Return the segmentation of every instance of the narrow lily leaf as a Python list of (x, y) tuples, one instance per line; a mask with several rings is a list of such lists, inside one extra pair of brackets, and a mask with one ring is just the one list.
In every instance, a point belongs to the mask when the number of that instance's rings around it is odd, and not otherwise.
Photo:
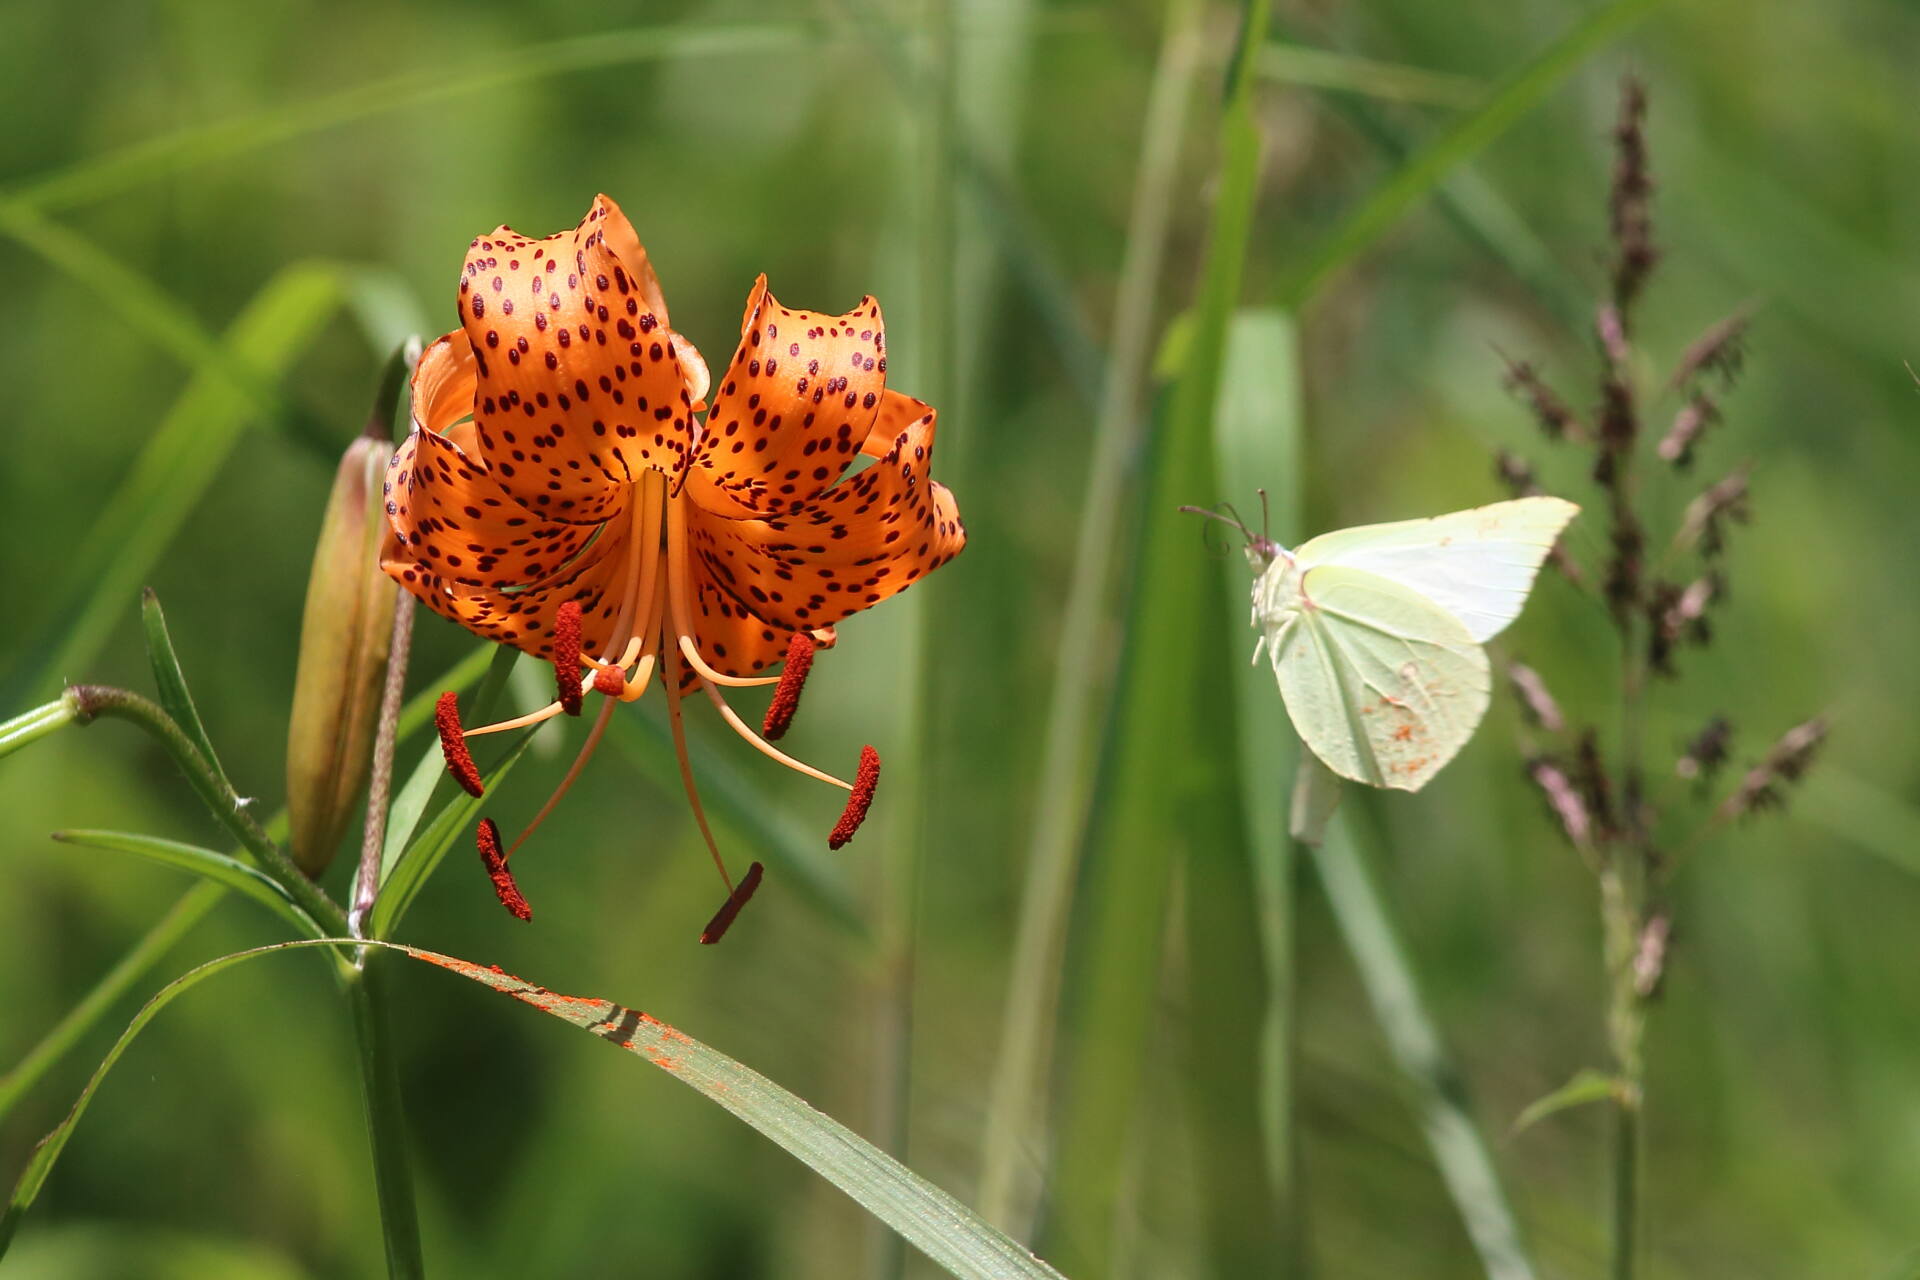
[[(386, 937), (403, 917), (428, 878), (456, 841), (474, 824), (483, 797), (475, 797), (458, 790), (421, 830), (415, 839), (403, 850), (381, 887), (371, 915), (370, 934), (375, 937)], [(526, 750), (539, 726), (534, 726), (517, 733), (501, 760), (483, 776), (484, 786), (490, 790), (499, 785)]]
[(1589, 57), (1646, 15), (1662, 0), (1611, 0), (1593, 10), (1554, 43), (1505, 78), (1477, 109), (1460, 117), (1348, 216), (1325, 242), (1310, 252), (1279, 293), (1282, 303), (1298, 312), (1328, 276), (1358, 258), (1455, 168), (1502, 135)]
[[(258, 400), (235, 385), (224, 365), (201, 369), (148, 440), (127, 476), (93, 521), (89, 535), (70, 559), (58, 597), (19, 647), (25, 657), (0, 680), (0, 705), (14, 705), (62, 678), (80, 675), (91, 665), (128, 603), (211, 484), (250, 421), (258, 417)], [(229, 329), (222, 345), (224, 358), (267, 378), (280, 375), (294, 360), (338, 307), (339, 294), (332, 270), (308, 262), (283, 269), (263, 287)]]
[[(978, 1217), (962, 1203), (767, 1078), (651, 1016), (609, 1001), (560, 995), (493, 968), (400, 944), (366, 943), (396, 951), (490, 987), (536, 1009), (588, 1031), (654, 1064), (764, 1134), (896, 1231), (950, 1274), (968, 1280), (1062, 1280), (1061, 1274)], [(214, 974), (254, 958), (307, 947), (363, 945), (347, 938), (279, 944), (215, 958), (173, 981), (143, 1007), (97, 1069), (67, 1117), (35, 1150), (0, 1217), (0, 1257), (4, 1253), (104, 1078), (138, 1034), (169, 1002)]]
[[(64, 1057), (148, 971), (198, 924), (226, 894), (226, 887), (207, 879), (190, 888), (85, 994), (0, 1080), (0, 1119)], [(429, 720), (439, 689), (463, 690), (480, 677), (488, 663), (491, 645), (473, 651), (407, 704), (400, 716), (401, 736), (417, 731)], [(267, 833), (274, 839), (285, 838), (288, 822), (283, 809), (267, 823)], [(0, 726), (0, 754), (10, 739), (7, 730), (28, 717)], [(55, 702), (49, 708), (65, 708), (65, 702)]]
[(1528, 1105), (1515, 1120), (1511, 1132), (1517, 1134), (1552, 1114), (1590, 1103), (1608, 1100), (1620, 1096), (1624, 1083), (1613, 1075), (1589, 1068), (1581, 1070), (1566, 1084)]
[(53, 833), (53, 839), (61, 842), (131, 854), (140, 858), (193, 873), (257, 901), (308, 936), (320, 936), (323, 932), (272, 878), (233, 857), (193, 845), (142, 834), (97, 830), (66, 830)]
[[(410, 843), (423, 814), (438, 800), (443, 807), (457, 788), (446, 776), (445, 766), (437, 740), (426, 747), (416, 767), (389, 807), (381, 870), (382, 881), (389, 877)], [(486, 662), (484, 677), (468, 706), (475, 723), (492, 712), (510, 676), (520, 652), (507, 646), (484, 646), (477, 655)], [(427, 685), (416, 698), (416, 703), (424, 702), (428, 718), (440, 689), (457, 688), (468, 681), (448, 681)], [(403, 712), (400, 735), (404, 736), (411, 731)]]
[(159, 701), (223, 780), (227, 777), (193, 700), (177, 657), (157, 594), (148, 587), (142, 594), (142, 615), (148, 654), (154, 674)]

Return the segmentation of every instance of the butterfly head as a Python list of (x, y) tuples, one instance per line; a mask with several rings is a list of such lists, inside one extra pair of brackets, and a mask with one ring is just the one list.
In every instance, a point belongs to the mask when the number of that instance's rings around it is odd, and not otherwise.
[(1183, 504), (1178, 510), (1228, 525), (1244, 538), (1244, 551), (1250, 566), (1257, 575), (1264, 574), (1277, 558), (1291, 559), (1290, 553), (1267, 533), (1268, 516), (1266, 490), (1259, 491), (1262, 507), (1262, 528), (1258, 533), (1243, 521), (1231, 504), (1221, 503), (1219, 510)]

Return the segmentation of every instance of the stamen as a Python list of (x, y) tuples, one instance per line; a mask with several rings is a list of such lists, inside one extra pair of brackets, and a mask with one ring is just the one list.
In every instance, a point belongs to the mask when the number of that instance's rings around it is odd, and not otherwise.
[(557, 611), (553, 631), (553, 663), (556, 677), (557, 699), (566, 714), (576, 716), (582, 714), (583, 698), (580, 686), (580, 672), (582, 653), (582, 611), (578, 602), (570, 600), (560, 605)]
[(526, 828), (521, 832), (507, 853), (508, 858), (518, 850), (551, 813), (569, 790), (594, 752), (618, 703), (610, 699), (603, 703), (594, 723), (579, 753), (556, 789)]
[(732, 687), (759, 687), (779, 683), (781, 676), (754, 677), (740, 677), (720, 673), (704, 661), (692, 636), (683, 632), (678, 636), (678, 644), (689, 666), (704, 680), (714, 684)]
[(671, 648), (665, 648), (662, 681), (668, 705), (670, 725), (683, 785), (698, 826), (719, 874), (731, 893), (733, 886), (711, 832), (695, 783), (687, 750), (681, 704), (679, 665)]
[(813, 660), (816, 642), (806, 632), (796, 632), (790, 640), (783, 669), (762, 725), (762, 735), (769, 740), (778, 740), (786, 732), (798, 707), (800, 697)]
[(828, 841), (830, 849), (839, 850), (851, 840), (864, 820), (874, 797), (880, 773), (880, 760), (875, 749), (868, 745), (862, 748), (856, 779), (846, 806), (840, 819), (830, 834)]
[(712, 945), (720, 941), (740, 911), (753, 895), (762, 879), (763, 865), (755, 861), (736, 889), (732, 890), (727, 900), (707, 924), (700, 937), (701, 944)]
[(794, 758), (768, 744), (739, 717), (712, 684), (702, 680), (701, 687), (731, 728), (741, 737), (770, 758), (806, 776), (846, 790), (854, 790), (853, 785)]
[(626, 685), (625, 676), (619, 668), (611, 666), (603, 666), (596, 671), (593, 681), (593, 687), (596, 692), (612, 697), (619, 697), (623, 695)]
[(532, 913), (530, 906), (520, 891), (507, 865), (507, 857), (502, 853), (497, 825), (489, 818), (481, 820), (476, 834), (479, 853), (500, 902), (512, 914), (523, 922), (530, 921)]
[(436, 703), (435, 722), (445, 760), (450, 773), (470, 795), (477, 797), (484, 795), (484, 788), (479, 771), (465, 743), (459, 716), (456, 692), (450, 690), (443, 693)]
[(524, 715), (463, 731), (465, 737), (483, 736), (540, 723), (552, 718), (563, 711), (562, 703), (555, 701), (537, 710)]

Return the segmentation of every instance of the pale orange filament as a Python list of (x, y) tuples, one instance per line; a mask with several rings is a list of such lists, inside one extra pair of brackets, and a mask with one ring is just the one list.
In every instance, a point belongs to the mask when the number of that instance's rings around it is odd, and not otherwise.
[(673, 740), (684, 788), (704, 840), (729, 894), (733, 893), (733, 885), (710, 829), (696, 786), (687, 749), (681, 707), (679, 664), (674, 649), (664, 648), (663, 680)]
[(595, 751), (618, 704), (613, 698), (603, 699), (600, 710), (581, 750), (558, 786), (530, 823), (522, 831), (507, 851), (503, 860), (510, 860), (513, 854), (552, 812), (569, 790)]

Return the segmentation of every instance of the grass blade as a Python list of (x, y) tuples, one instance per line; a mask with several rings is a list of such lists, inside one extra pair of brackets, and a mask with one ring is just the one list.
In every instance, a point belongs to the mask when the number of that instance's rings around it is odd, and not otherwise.
[[(24, 702), (62, 677), (80, 674), (92, 663), (122, 611), (210, 485), (257, 409), (252, 397), (211, 366), (197, 374), (147, 442), (126, 479), (104, 506), (62, 577), (58, 596), (20, 649), (24, 656), (0, 683), (0, 706)], [(280, 374), (339, 306), (339, 293), (333, 271), (308, 262), (283, 269), (265, 285), (226, 332), (219, 369), (234, 361), (267, 376)]]
[(4, 1253), (104, 1079), (142, 1029), (177, 997), (218, 973), (252, 959), (304, 948), (380, 946), (465, 977), (596, 1035), (654, 1064), (768, 1137), (894, 1229), (950, 1274), (968, 1280), (1061, 1280), (1061, 1274), (986, 1223), (966, 1206), (789, 1092), (736, 1061), (644, 1013), (608, 1001), (563, 996), (489, 967), (398, 944), (329, 939), (277, 944), (210, 960), (170, 983), (144, 1005), (89, 1080), (69, 1114), (35, 1150), (0, 1216), (0, 1257)]
[(1018, 1186), (1027, 1144), (1044, 1145), (1046, 1088), (1051, 1069), (1062, 956), (1087, 816), (1095, 744), (1094, 701), (1112, 676), (1099, 638), (1109, 619), (1115, 551), (1121, 545), (1126, 475), (1145, 430), (1140, 398), (1150, 350), (1156, 289), (1172, 219), (1174, 184), (1188, 104), (1201, 60), (1205, 7), (1196, 0), (1171, 0), (1144, 120), (1136, 182), (1090, 464), (1048, 706), (1046, 736), (1015, 944), (983, 1138), (980, 1204), (985, 1217), (1023, 1238), (1029, 1229), (1038, 1191)]
[[(1294, 850), (1288, 834), (1284, 780), (1290, 776), (1298, 748), (1266, 663), (1232, 662), (1235, 677), (1239, 800), (1246, 832), (1266, 980), (1267, 1005), (1260, 1013), (1258, 1098), (1266, 1167), (1283, 1239), (1297, 1266), (1302, 1244), (1296, 1177), (1293, 1100), (1295, 955)], [(1250, 484), (1266, 484), (1261, 502), (1264, 531), (1291, 547), (1301, 531), (1303, 456), (1298, 336), (1289, 316), (1275, 309), (1242, 310), (1230, 328), (1215, 439), (1216, 500), (1231, 501), (1251, 516)], [(1250, 648), (1247, 604), (1249, 575), (1241, 556), (1231, 554), (1224, 565), (1227, 608), (1219, 626)]]
[(1608, 0), (1543, 51), (1504, 79), (1479, 108), (1455, 121), (1438, 138), (1410, 158), (1402, 168), (1349, 215), (1326, 241), (1310, 252), (1279, 291), (1279, 302), (1290, 311), (1297, 312), (1311, 299), (1326, 278), (1358, 257), (1455, 168), (1504, 133), (1592, 54), (1647, 15), (1662, 0)]
[[(411, 842), (422, 816), (431, 806), (444, 805), (457, 786), (448, 776), (437, 738), (426, 747), (416, 767), (389, 807), (381, 864), (381, 882), (385, 882)], [(507, 646), (483, 646), (476, 650), (473, 661), (484, 664), (485, 674), (465, 710), (470, 724), (485, 724), (511, 677), (519, 651)], [(417, 698), (431, 703), (437, 701), (439, 689), (459, 689), (459, 684), (444, 682), (426, 686)], [(397, 737), (404, 737), (407, 731), (404, 721)]]
[(1456, 108), (1472, 107), (1484, 97), (1484, 86), (1473, 78), (1376, 60), (1274, 40), (1259, 51), (1254, 68), (1263, 78), (1282, 83), (1355, 94), (1387, 101)]
[(132, 854), (137, 857), (194, 874), (258, 902), (309, 936), (320, 936), (323, 932), (273, 879), (233, 857), (186, 843), (140, 834), (98, 830), (67, 830), (54, 833), (52, 838), (65, 843)]
[(1534, 1280), (1535, 1274), (1484, 1138), (1467, 1107), (1459, 1072), (1443, 1045), (1422, 998), (1411, 962), (1363, 855), (1354, 840), (1349, 813), (1336, 813), (1320, 846), (1309, 846), (1342, 939), (1354, 961), (1396, 1064), (1413, 1090), (1417, 1119), (1489, 1280)]
[(142, 593), (142, 616), (148, 654), (155, 678), (158, 699), (218, 775), (225, 781), (226, 775), (186, 683), (157, 595), (150, 587)]
[[(1207, 252), (1180, 369), (1155, 449), (1109, 778), (1111, 803), (1101, 818), (1106, 844), (1089, 885), (1085, 960), (1078, 968), (1076, 1041), (1065, 1077), (1058, 1173), (1048, 1234), (1068, 1270), (1102, 1275), (1110, 1265), (1124, 1156), (1138, 1103), (1171, 872), (1183, 853), (1191, 875), (1218, 889), (1229, 867), (1245, 872), (1233, 783), (1233, 747), (1220, 726), (1232, 724), (1233, 706), (1221, 632), (1193, 621), (1225, 615), (1219, 575), (1194, 571), (1195, 523), (1176, 509), (1214, 488), (1213, 430), (1231, 320), (1237, 305), (1258, 184), (1261, 141), (1253, 113), (1250, 59), (1265, 37), (1266, 0), (1246, 3), (1221, 126), (1223, 157)], [(1268, 1203), (1263, 1166), (1239, 1167), (1229, 1149), (1215, 1145), (1205, 1169), (1209, 1198)], [(1241, 1082), (1229, 1075), (1229, 1054), (1202, 1029), (1198, 1047), (1222, 1073), (1214, 1081), (1228, 1097), (1195, 1099), (1197, 1121), (1207, 1133), (1224, 1138), (1214, 1108), (1253, 1110), (1254, 1099), (1231, 1097)], [(1252, 928), (1249, 894), (1234, 914), (1207, 925), (1225, 944), (1239, 924)], [(1231, 1254), (1241, 1247), (1217, 1214), (1211, 1224), (1215, 1247)], [(1264, 1000), (1259, 983), (1236, 982), (1234, 988)], [(1221, 894), (1208, 894), (1210, 905), (1232, 909)]]

